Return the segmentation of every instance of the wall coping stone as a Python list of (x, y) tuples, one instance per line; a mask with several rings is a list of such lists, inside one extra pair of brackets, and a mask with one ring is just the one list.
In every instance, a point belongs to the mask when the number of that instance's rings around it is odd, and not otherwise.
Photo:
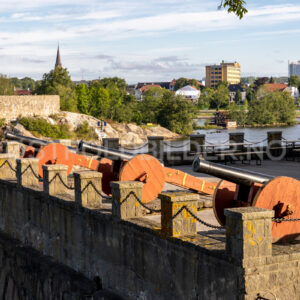
[(150, 140), (162, 140), (165, 138), (162, 136), (147, 136), (147, 139)]
[(242, 207), (238, 208), (235, 208), (225, 209), (224, 213), (226, 217), (229, 217), (242, 220), (264, 219), (266, 219), (274, 217), (274, 211), (256, 207)]
[(199, 200), (199, 194), (194, 193), (180, 192), (165, 192), (158, 195), (159, 199), (163, 200), (161, 201), (176, 202), (183, 202), (193, 200)]
[(123, 182), (115, 181), (111, 181), (110, 184), (111, 188), (120, 188), (124, 189), (129, 188), (143, 188), (144, 184), (144, 183), (136, 181), (121, 181)]

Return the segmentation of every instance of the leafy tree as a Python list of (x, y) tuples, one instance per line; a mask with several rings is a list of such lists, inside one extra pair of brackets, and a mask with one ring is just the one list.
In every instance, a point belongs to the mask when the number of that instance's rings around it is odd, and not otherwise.
[(234, 103), (233, 103), (229, 105), (229, 116), (231, 120), (238, 121), (236, 122), (240, 125), (245, 125), (247, 121), (247, 114), (246, 109), (244, 105), (238, 105)]
[(273, 77), (270, 77), (269, 82), (270, 83), (275, 83), (275, 81)]
[(4, 75), (1, 75), (0, 73), (0, 95), (13, 95), (14, 93), (14, 86), (11, 80)]
[(267, 83), (268, 79), (268, 77), (259, 77), (261, 78), (257, 78), (254, 82), (254, 87), (257, 91), (258, 88), (266, 83)]
[(62, 110), (73, 111), (77, 111), (77, 104), (76, 95), (73, 83), (69, 75), (68, 71), (64, 68), (60, 68), (56, 67), (55, 69), (50, 71), (49, 73), (45, 73), (41, 82), (40, 81), (36, 88), (36, 93), (39, 94), (60, 95), (60, 105)]
[(158, 123), (172, 131), (176, 132), (180, 134), (186, 134), (190, 133), (193, 129), (193, 118), (195, 118), (196, 114), (195, 106), (189, 101), (188, 101), (181, 96), (175, 96), (171, 91), (165, 91), (163, 95), (162, 100), (161, 107), (158, 116)]
[(90, 101), (91, 105), (90, 110), (91, 115), (92, 115), (98, 118), (109, 118), (110, 116), (110, 106), (111, 104), (109, 91), (106, 89), (102, 87), (98, 87), (94, 86), (95, 87), (92, 87), (90, 92), (91, 96), (91, 100)]
[(111, 89), (116, 87), (120, 90), (126, 91), (125, 90), (127, 85), (125, 80), (121, 78), (117, 77), (112, 77), (110, 78), (105, 78), (97, 80), (98, 81), (100, 86), (106, 88)]
[(220, 84), (215, 91), (213, 99), (211, 103), (212, 108), (216, 108), (218, 110), (221, 108), (225, 108), (228, 106), (229, 102), (229, 91), (227, 87), (223, 84)]
[(214, 96), (215, 91), (213, 89), (206, 87), (205, 87), (202, 92), (199, 99), (198, 103), (198, 107), (201, 109), (206, 109), (210, 107), (212, 102), (213, 102)]
[(235, 94), (234, 102), (237, 104), (240, 104), (242, 101), (242, 95), (240, 90), (237, 90)]
[(288, 85), (292, 87), (299, 87), (300, 83), (300, 80), (298, 76), (296, 75), (291, 75), (288, 80)]
[(21, 87), (24, 89), (28, 89), (32, 91), (35, 90), (36, 83), (35, 80), (29, 77), (25, 77), (21, 79)]
[(22, 88), (22, 81), (16, 77), (13, 77), (11, 78), (10, 79), (11, 82), (15, 88)]
[(190, 85), (196, 87), (198, 89), (200, 89), (198, 81), (195, 79), (187, 79), (182, 77), (178, 79), (177, 78), (174, 88), (175, 91), (187, 85)]
[(89, 89), (87, 84), (78, 84), (75, 89), (77, 96), (77, 105), (78, 109), (81, 113), (88, 114), (89, 114), (90, 99), (89, 94)]
[(246, 99), (250, 104), (251, 102), (251, 101), (256, 99), (256, 91), (254, 89), (250, 87), (246, 87), (245, 90), (246, 88)]
[(280, 92), (279, 91), (275, 92), (266, 94), (263, 98), (259, 100), (255, 100), (250, 103), (248, 114), (248, 124), (269, 124), (273, 125), (278, 123), (293, 124), (295, 119), (295, 113), (296, 107), (294, 103), (294, 99), (286, 92)]
[(224, 9), (225, 7), (229, 13), (232, 12), (236, 14), (241, 20), (245, 14), (248, 12), (245, 6), (246, 2), (243, 0), (221, 0), (221, 2), (219, 6), (219, 10), (223, 5)]

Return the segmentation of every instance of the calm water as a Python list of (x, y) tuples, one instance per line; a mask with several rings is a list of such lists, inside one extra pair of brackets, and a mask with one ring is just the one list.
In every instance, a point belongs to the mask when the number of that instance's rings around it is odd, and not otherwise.
[[(267, 131), (282, 131), (282, 136), (287, 140), (295, 140), (300, 139), (300, 124), (292, 126), (287, 127), (249, 128), (223, 129), (218, 130), (214, 129), (208, 130), (196, 130), (197, 133), (206, 135), (206, 140), (208, 143), (219, 144), (227, 142), (229, 139), (229, 132), (244, 132), (244, 136), (246, 141), (256, 143), (265, 140), (267, 137)], [(190, 150), (189, 139), (186, 140), (174, 141), (166, 141), (164, 147), (164, 151), (168, 152), (171, 151), (175, 151)], [(132, 150), (122, 149), (131, 153), (144, 153), (148, 151), (148, 146), (146, 145), (138, 150)], [(206, 119), (198, 119), (197, 122), (200, 126), (204, 125)], [(258, 145), (266, 145), (266, 142), (262, 142), (262, 143)], [(300, 118), (296, 120), (300, 122)]]

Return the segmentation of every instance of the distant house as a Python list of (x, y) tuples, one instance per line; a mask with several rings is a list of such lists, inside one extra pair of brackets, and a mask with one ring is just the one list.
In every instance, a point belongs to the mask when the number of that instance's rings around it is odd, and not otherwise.
[[(170, 82), (169, 89), (172, 91), (174, 91), (177, 80), (175, 79), (174, 79)], [(202, 81), (201, 82), (197, 80), (197, 85), (198, 83), (199, 87), (204, 85)], [(189, 78), (185, 78), (186, 80), (190, 80)]]
[(170, 82), (140, 82), (136, 85), (136, 89), (139, 89), (144, 86), (153, 85), (158, 85), (162, 88), (166, 89), (170, 89)]
[(285, 91), (289, 92), (292, 97), (296, 100), (300, 99), (299, 98), (299, 89), (296, 87), (289, 86), (283, 91)]
[(25, 95), (32, 95), (32, 91), (30, 89), (14, 88), (14, 93), (15, 91), (16, 95), (20, 96)]
[(270, 92), (281, 91), (281, 92), (285, 90), (287, 87), (287, 85), (283, 83), (267, 83), (262, 86), (264, 87), (266, 91)]
[(161, 88), (161, 86), (157, 84), (150, 84), (148, 85), (144, 85), (141, 87), (137, 89), (136, 90), (135, 94), (136, 98), (140, 101), (142, 100), (142, 97), (143, 93), (151, 88)]
[(228, 87), (230, 99), (230, 102), (233, 102), (235, 100), (236, 92), (239, 90), (241, 93), (241, 101), (244, 102), (245, 102), (246, 96), (246, 92), (244, 88), (239, 84), (230, 84)]
[(190, 100), (194, 103), (197, 103), (201, 93), (197, 88), (189, 85), (186, 86), (182, 88), (177, 90), (175, 94), (176, 95), (180, 95), (184, 97), (185, 99)]

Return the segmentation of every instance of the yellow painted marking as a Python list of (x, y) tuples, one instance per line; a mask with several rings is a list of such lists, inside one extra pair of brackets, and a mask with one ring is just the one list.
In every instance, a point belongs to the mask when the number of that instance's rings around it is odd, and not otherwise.
[(179, 175), (180, 173), (177, 169), (176, 175)]
[(201, 192), (203, 192), (205, 184), (205, 181), (203, 181), (201, 188)]
[(186, 172), (183, 178), (183, 183), (182, 183), (184, 187), (185, 185), (187, 175)]
[(172, 173), (168, 173), (168, 175), (170, 178), (173, 174)]
[(90, 168), (92, 163), (93, 158), (92, 157), (89, 163), (89, 167), (87, 168)]

